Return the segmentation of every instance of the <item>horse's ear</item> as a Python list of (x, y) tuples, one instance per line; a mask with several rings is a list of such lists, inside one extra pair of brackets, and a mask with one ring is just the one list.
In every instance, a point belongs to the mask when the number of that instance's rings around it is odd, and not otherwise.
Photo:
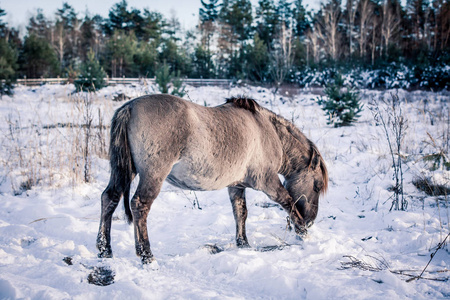
[(313, 168), (311, 169), (316, 170), (319, 165), (320, 161), (320, 155), (317, 150), (313, 145), (311, 148), (311, 155), (310, 159), (309, 168)]
[(316, 155), (314, 155), (314, 158), (313, 158), (311, 166), (312, 166), (314, 170), (316, 170), (319, 164), (319, 160), (320, 161), (318, 156)]

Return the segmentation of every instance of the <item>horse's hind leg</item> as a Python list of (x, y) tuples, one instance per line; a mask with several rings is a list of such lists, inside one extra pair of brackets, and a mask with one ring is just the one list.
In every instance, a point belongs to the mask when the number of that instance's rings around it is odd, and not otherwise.
[(153, 262), (153, 255), (151, 251), (147, 228), (147, 218), (152, 204), (158, 195), (162, 185), (164, 178), (147, 178), (142, 176), (135, 194), (131, 201), (130, 206), (133, 217), (135, 240), (136, 253), (141, 259), (142, 263), (146, 264)]
[(236, 243), (238, 247), (243, 248), (250, 247), (247, 239), (246, 234), (245, 224), (247, 216), (247, 211), (245, 195), (245, 188), (229, 187), (228, 191), (233, 209), (233, 212), (236, 224)]
[(117, 207), (120, 199), (123, 193), (123, 189), (116, 187), (111, 180), (109, 184), (102, 194), (101, 199), (101, 216), (99, 230), (97, 238), (97, 247), (99, 251), (98, 257), (108, 258), (112, 257), (111, 240), (110, 236), (112, 215)]

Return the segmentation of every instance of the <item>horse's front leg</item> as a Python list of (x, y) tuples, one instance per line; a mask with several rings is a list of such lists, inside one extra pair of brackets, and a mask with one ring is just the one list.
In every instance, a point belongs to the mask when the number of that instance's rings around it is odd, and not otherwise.
[(245, 195), (245, 188), (233, 187), (229, 187), (228, 191), (232, 206), (235, 220), (236, 224), (236, 242), (237, 246), (241, 248), (245, 248), (250, 247), (247, 239), (246, 234), (245, 224), (247, 216), (247, 211)]
[(293, 199), (285, 188), (280, 181), (277, 174), (268, 177), (261, 190), (273, 201), (280, 204), (283, 208), (285, 210), (288, 212), (290, 220), (294, 223), (295, 230), (298, 235), (306, 235), (307, 231), (307, 227), (304, 218), (298, 210)]
[(105, 258), (112, 258), (111, 239), (110, 235), (112, 215), (117, 207), (122, 193), (116, 190), (111, 182), (102, 194), (101, 199), (101, 214), (99, 230), (97, 238), (97, 248), (99, 251), (98, 257)]

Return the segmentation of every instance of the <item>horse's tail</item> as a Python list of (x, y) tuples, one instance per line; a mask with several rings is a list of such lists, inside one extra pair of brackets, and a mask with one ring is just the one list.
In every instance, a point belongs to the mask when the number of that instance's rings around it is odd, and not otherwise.
[(114, 185), (116, 190), (123, 194), (124, 198), (124, 207), (128, 223), (131, 223), (133, 218), (131, 213), (129, 200), (130, 188), (131, 183), (136, 173), (134, 163), (132, 158), (128, 135), (127, 125), (131, 117), (131, 107), (128, 103), (116, 110), (111, 123), (110, 145), (109, 152), (111, 171), (111, 181)]

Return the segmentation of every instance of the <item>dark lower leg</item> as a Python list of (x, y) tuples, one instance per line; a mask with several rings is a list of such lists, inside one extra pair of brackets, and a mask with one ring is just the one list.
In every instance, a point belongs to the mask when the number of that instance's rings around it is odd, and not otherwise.
[(97, 238), (97, 248), (99, 252), (98, 256), (108, 258), (112, 257), (111, 240), (110, 234), (111, 228), (112, 215), (117, 207), (121, 196), (121, 194), (116, 192), (109, 188), (107, 188), (102, 194), (101, 200), (102, 207), (100, 223), (99, 230)]
[(233, 212), (236, 224), (236, 242), (237, 246), (242, 248), (245, 247), (250, 247), (247, 239), (246, 234), (245, 224), (247, 216), (247, 210), (245, 196), (245, 189), (239, 188), (229, 188), (228, 190), (233, 209)]
[(153, 259), (153, 255), (150, 248), (150, 244), (148, 236), (147, 225), (147, 218), (153, 199), (149, 201), (144, 201), (142, 197), (135, 195), (131, 202), (131, 209), (133, 217), (134, 228), (135, 238), (135, 243), (136, 253), (141, 259), (142, 263), (146, 264), (151, 263)]

